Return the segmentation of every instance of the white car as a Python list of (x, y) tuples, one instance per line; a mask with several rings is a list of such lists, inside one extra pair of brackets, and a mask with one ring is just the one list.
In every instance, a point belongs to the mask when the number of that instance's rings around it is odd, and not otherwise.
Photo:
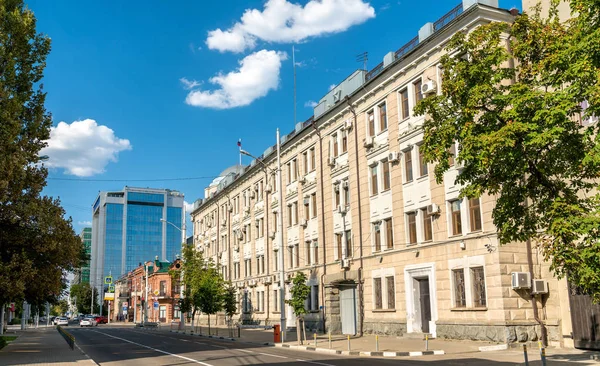
[(55, 320), (55, 324), (61, 326), (61, 325), (66, 326), (68, 326), (68, 319), (65, 317), (60, 317)]
[(90, 327), (97, 326), (97, 323), (94, 317), (84, 317), (86, 318), (82, 318), (79, 323), (80, 327), (88, 326)]

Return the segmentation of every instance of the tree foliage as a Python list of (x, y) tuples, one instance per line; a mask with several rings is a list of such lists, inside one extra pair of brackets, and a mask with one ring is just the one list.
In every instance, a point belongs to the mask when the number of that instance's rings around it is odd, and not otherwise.
[(81, 283), (72, 285), (70, 289), (70, 294), (72, 301), (76, 302), (77, 312), (80, 313), (86, 314), (99, 313), (99, 295), (97, 291), (94, 291), (94, 310), (91, 309), (92, 301), (92, 288), (89, 283)]
[(64, 289), (66, 273), (81, 263), (83, 245), (72, 229), (71, 220), (64, 218), (65, 213), (58, 200), (40, 195), (46, 183), (47, 170), (39, 164), (39, 152), (46, 144), (52, 123), (50, 114), (45, 110), (44, 104), (46, 95), (43, 91), (41, 82), (46, 58), (50, 51), (50, 40), (47, 36), (36, 33), (36, 20), (32, 12), (25, 7), (22, 0), (5, 0), (0, 3), (0, 304), (24, 299), (33, 304), (42, 304), (47, 301), (55, 303)]
[[(456, 141), (460, 147), (455, 160), (461, 167), (457, 180), (462, 186), (461, 196), (472, 198), (487, 193), (498, 198), (492, 214), (501, 243), (532, 240), (540, 245), (544, 255), (558, 277), (568, 275), (569, 280), (600, 300), (600, 198), (598, 191), (600, 172), (600, 146), (598, 138), (598, 124), (583, 127), (579, 121), (600, 114), (600, 4), (593, 0), (571, 0), (571, 9), (580, 15), (560, 23), (556, 9), (555, 0), (548, 17), (542, 17), (539, 10), (518, 16), (513, 24), (495, 23), (481, 26), (467, 34), (460, 32), (447, 45), (448, 54), (440, 60), (443, 70), (441, 94), (424, 99), (415, 108), (415, 113), (428, 115), (424, 124), (424, 155), (428, 161), (437, 163), (435, 170), (436, 178), (440, 183), (449, 167), (449, 149)], [(585, 102), (590, 106), (584, 110)]]
[(232, 319), (233, 316), (237, 311), (236, 289), (231, 282), (228, 282), (224, 288), (223, 301), (223, 309), (228, 318)]

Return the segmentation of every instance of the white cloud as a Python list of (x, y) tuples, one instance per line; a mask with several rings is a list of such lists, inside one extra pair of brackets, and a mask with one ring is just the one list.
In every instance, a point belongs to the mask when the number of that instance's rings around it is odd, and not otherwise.
[(310, 101), (305, 102), (304, 106), (308, 108), (313, 108), (317, 106), (318, 104), (318, 103), (312, 100), (308, 100)]
[(90, 221), (78, 221), (78, 225), (85, 226), (92, 226), (92, 222)]
[(201, 85), (202, 83), (195, 80), (188, 80), (188, 79), (184, 77), (179, 79), (186, 89), (192, 89), (197, 87)]
[(254, 49), (257, 40), (279, 43), (291, 43), (300, 42), (313, 37), (342, 32), (354, 25), (360, 24), (375, 16), (375, 10), (370, 4), (360, 0), (311, 0), (303, 6), (284, 0), (268, 0), (262, 11), (257, 9), (247, 9), (242, 16), (241, 20), (225, 31), (218, 29), (209, 32), (206, 43), (210, 49), (221, 51), (242, 52), (246, 49)]
[(281, 52), (262, 50), (247, 56), (239, 62), (240, 66), (237, 70), (224, 74), (220, 73), (210, 79), (210, 83), (220, 86), (214, 90), (205, 90), (197, 89), (190, 91), (186, 98), (186, 103), (193, 106), (204, 107), (218, 109), (226, 109), (249, 105), (255, 100), (265, 96), (271, 90), (277, 89), (279, 85), (279, 75), (282, 61), (287, 59), (287, 54)]
[(193, 203), (189, 203), (186, 201), (184, 201), (184, 203), (186, 215), (189, 215), (193, 210)]
[(79, 176), (90, 176), (104, 172), (104, 169), (109, 162), (116, 162), (119, 152), (132, 149), (129, 140), (116, 137), (113, 130), (103, 125), (98, 125), (95, 120), (87, 119), (80, 121), (75, 121), (70, 124), (61, 121), (56, 127), (51, 127), (50, 138), (47, 142), (48, 146), (40, 151), (40, 155), (48, 155), (50, 159), (43, 164), (51, 168), (64, 168), (67, 174)]
[(336, 87), (338, 85), (336, 84), (331, 84), (328, 89), (330, 90), (328, 91), (330, 91)]

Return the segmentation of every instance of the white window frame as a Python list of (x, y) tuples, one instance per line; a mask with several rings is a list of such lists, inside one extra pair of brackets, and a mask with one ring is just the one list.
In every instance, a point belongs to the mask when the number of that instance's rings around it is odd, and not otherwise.
[(465, 297), (466, 307), (461, 309), (482, 309), (482, 307), (474, 307), (473, 279), (471, 273), (471, 268), (483, 267), (484, 277), (483, 275), (484, 282), (486, 305), (487, 309), (489, 302), (489, 288), (487, 284), (485, 257), (481, 255), (482, 256), (476, 256), (466, 257), (448, 260), (448, 269), (451, 280), (451, 308), (454, 308), (456, 301), (456, 291), (452, 270), (463, 269), (464, 271), (465, 285)]
[[(394, 268), (384, 268), (371, 271), (372, 279), (371, 283), (372, 285), (372, 310), (375, 311), (396, 310), (397, 305), (398, 301), (397, 290), (397, 281)], [(394, 277), (394, 292), (395, 304), (394, 308), (388, 308), (388, 296), (387, 281), (387, 277)], [(375, 278), (381, 278), (381, 287), (382, 309), (375, 309), (376, 294), (375, 293)]]

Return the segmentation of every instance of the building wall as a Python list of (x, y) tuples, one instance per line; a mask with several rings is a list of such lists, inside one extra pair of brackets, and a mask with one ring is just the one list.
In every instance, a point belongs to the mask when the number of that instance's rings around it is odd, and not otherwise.
[[(445, 174), (443, 182), (438, 184), (433, 175), (433, 165), (429, 164), (425, 175), (419, 162), (419, 147), (423, 139), (423, 117), (413, 116), (412, 109), (418, 96), (416, 82), (434, 81), (438, 91), (440, 83), (439, 60), (450, 37), (459, 30), (468, 30), (488, 21), (512, 21), (509, 11), (476, 5), (466, 10), (443, 29), (434, 33), (421, 46), (386, 68), (351, 95), (347, 102), (341, 101), (314, 121), (317, 128), (302, 125), (284, 139), (281, 155), (283, 202), (278, 202), (271, 173), (277, 170), (275, 154), (265, 154), (264, 165), (254, 162), (231, 184), (198, 203), (192, 214), (195, 247), (223, 267), (223, 274), (235, 283), (239, 290), (240, 310), (236, 320), (248, 323), (272, 324), (280, 322), (279, 306), (274, 292), (279, 289), (277, 260), (282, 247), (285, 254), (285, 270), (289, 277), (299, 271), (305, 272), (314, 291), (310, 300), (311, 312), (305, 317), (309, 329), (326, 329), (336, 333), (374, 333), (399, 335), (427, 331), (440, 338), (488, 340), (503, 342), (537, 340), (540, 331), (533, 316), (530, 296), (523, 290), (511, 290), (511, 272), (528, 272), (526, 250), (524, 242), (499, 246), (491, 215), (495, 197), (483, 196), (476, 200), (458, 199), (460, 187), (454, 183), (459, 167), (455, 166)], [(538, 305), (552, 342), (562, 344), (565, 297), (536, 250), (534, 254), (535, 277), (548, 279), (550, 291)], [(275, 211), (283, 209), (283, 246), (270, 232), (275, 230)], [(266, 272), (257, 271), (258, 258), (265, 254)], [(375, 127), (373, 139), (366, 147), (372, 114)], [(408, 117), (403, 110), (403, 92), (406, 88), (408, 97)], [(435, 203), (440, 211), (429, 217), (426, 210)], [(453, 233), (458, 216), (461, 221), (461, 233)], [(388, 126), (381, 125), (383, 104)], [(294, 324), (292, 314), (286, 314), (288, 326)], [(373, 183), (373, 171), (377, 172), (377, 193)], [(255, 225), (257, 218), (260, 229), (264, 218), (264, 235)], [(294, 173), (295, 160), (299, 164), (297, 180)], [(425, 221), (431, 217), (430, 231), (426, 230)], [(389, 185), (383, 176), (389, 166)], [(240, 276), (236, 276), (235, 263), (239, 263)], [(252, 272), (244, 272), (249, 260)], [(308, 151), (308, 169), (303, 154)], [(251, 305), (243, 308), (246, 297)], [(347, 153), (343, 150), (345, 134)], [(311, 153), (316, 154), (313, 167)], [(264, 190), (268, 181), (271, 190)]]

